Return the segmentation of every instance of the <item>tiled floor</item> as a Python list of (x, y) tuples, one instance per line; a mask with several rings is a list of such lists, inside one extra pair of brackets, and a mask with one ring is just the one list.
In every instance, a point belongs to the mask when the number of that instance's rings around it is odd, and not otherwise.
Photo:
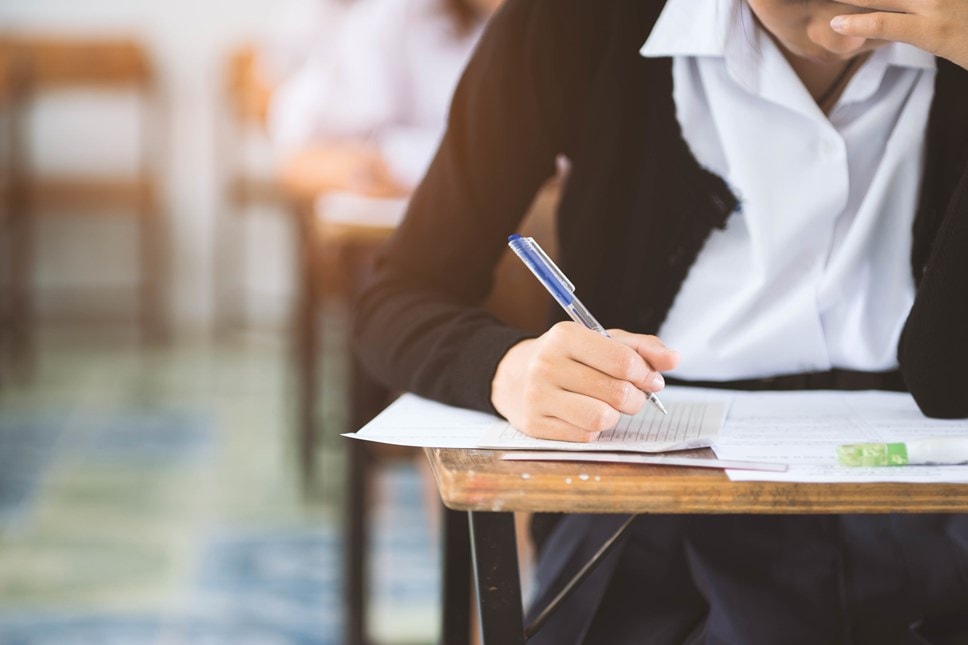
[[(202, 341), (182, 342), (160, 350), (141, 350), (137, 343), (100, 334), (61, 332), (44, 337), (37, 370), (26, 384), (4, 382), (0, 395), (0, 643), (317, 643), (341, 643), (340, 512), (343, 440), (335, 433), (342, 420), (339, 361), (328, 362), (324, 418), (327, 431), (320, 454), (321, 476), (313, 501), (307, 502), (299, 490), (293, 441), (292, 383), (282, 339), (248, 337), (217, 346)], [(420, 479), (413, 467), (405, 464), (387, 467), (376, 483), (372, 634), (382, 642), (421, 643), (435, 639), (437, 587), (436, 543), (420, 500)]]

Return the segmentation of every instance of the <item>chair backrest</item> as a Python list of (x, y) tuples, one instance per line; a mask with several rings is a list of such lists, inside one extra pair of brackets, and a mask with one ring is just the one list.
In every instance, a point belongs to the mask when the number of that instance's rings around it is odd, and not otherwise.
[(17, 99), (19, 78), (13, 44), (9, 38), (0, 37), (0, 123), (2, 127), (0, 131), (0, 220), (13, 213), (15, 194), (13, 190), (14, 158), (14, 128), (16, 124), (14, 109)]
[(96, 38), (40, 36), (20, 36), (13, 40), (12, 47), (27, 88), (32, 91), (56, 88), (82, 86), (88, 87), (145, 86), (152, 82), (153, 74), (147, 53), (138, 42), (127, 38)]
[(258, 48), (253, 45), (242, 45), (231, 51), (227, 57), (222, 98), (224, 109), (229, 117), (217, 131), (216, 142), (220, 167), (227, 181), (228, 200), (239, 213), (252, 203), (281, 204), (282, 196), (274, 176), (252, 171), (246, 168), (244, 151), (250, 136), (262, 137), (267, 135), (266, 124), (272, 90), (260, 69)]
[[(507, 324), (540, 334), (547, 329), (549, 312), (553, 301), (547, 292), (519, 259), (507, 248), (495, 271), (494, 285), (485, 307)], [(552, 258), (556, 258), (557, 244), (555, 215), (561, 185), (560, 181), (554, 180), (542, 189), (536, 197), (518, 232), (522, 235), (534, 237)]]
[(0, 110), (5, 110), (11, 99), (14, 86), (13, 52), (10, 42), (0, 39)]
[(227, 90), (230, 104), (235, 118), (238, 122), (265, 125), (271, 96), (271, 89), (260, 71), (257, 48), (252, 45), (244, 45), (231, 52), (228, 59), (227, 77), (228, 81)]
[[(77, 206), (84, 210), (100, 210), (103, 206), (135, 204), (133, 211), (144, 212), (152, 210), (155, 200), (153, 184), (154, 162), (161, 137), (155, 111), (154, 75), (148, 52), (139, 42), (129, 37), (69, 36), (14, 34), (6, 42), (15, 79), (10, 111), (15, 122), (11, 127), (11, 154), (15, 177), (13, 182), (21, 193), (22, 203), (43, 210), (65, 206)], [(32, 104), (40, 94), (64, 89), (134, 92), (139, 96), (144, 117), (141, 127), (140, 163), (135, 175), (93, 179), (82, 172), (77, 176), (39, 177), (32, 165), (27, 123), (30, 117)]]

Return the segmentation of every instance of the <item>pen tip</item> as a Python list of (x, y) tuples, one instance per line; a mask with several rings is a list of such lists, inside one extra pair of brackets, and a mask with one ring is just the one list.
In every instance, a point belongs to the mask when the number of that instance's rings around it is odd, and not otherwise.
[(665, 415), (668, 415), (668, 411), (662, 403), (654, 393), (649, 396), (649, 400)]
[(522, 237), (518, 234), (513, 234), (508, 237), (508, 242), (512, 242)]

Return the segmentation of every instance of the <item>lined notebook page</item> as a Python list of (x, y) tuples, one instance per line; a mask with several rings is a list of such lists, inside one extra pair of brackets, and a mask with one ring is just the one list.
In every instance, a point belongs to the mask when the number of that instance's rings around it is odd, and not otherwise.
[(726, 405), (722, 402), (673, 401), (662, 398), (670, 414), (664, 415), (649, 403), (635, 416), (623, 415), (615, 428), (601, 433), (596, 441), (589, 443), (576, 443), (532, 438), (519, 431), (506, 422), (495, 424), (488, 429), (478, 447), (511, 450), (515, 449), (542, 450), (657, 452), (690, 449), (710, 446), (717, 436), (725, 417)]

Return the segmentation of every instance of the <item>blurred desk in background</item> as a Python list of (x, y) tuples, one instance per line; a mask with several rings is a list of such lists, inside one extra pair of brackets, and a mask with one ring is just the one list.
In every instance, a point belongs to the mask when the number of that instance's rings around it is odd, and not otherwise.
[[(404, 213), (408, 192), (389, 177), (379, 162), (366, 148), (351, 144), (314, 149), (294, 158), (280, 170), (279, 179), (298, 227), (298, 293), (293, 334), (298, 376), (298, 414), (301, 469), (307, 491), (313, 484), (316, 448), (319, 441), (318, 406), (323, 386), (320, 367), (323, 350), (318, 322), (325, 299), (332, 297), (351, 302), (371, 270), (375, 252), (391, 236)], [(362, 441), (350, 441), (347, 446), (346, 497), (346, 642), (352, 645), (365, 642), (367, 521), (367, 481), (372, 448)], [(538, 333), (547, 328), (551, 297), (512, 253), (506, 251), (496, 269), (493, 291), (482, 306), (507, 324)], [(356, 431), (384, 408), (389, 393), (366, 374), (350, 350), (348, 365), (348, 430)], [(555, 214), (561, 180), (553, 177), (537, 195), (517, 232), (538, 238), (552, 257), (556, 256)]]
[[(391, 235), (404, 212), (407, 192), (402, 188), (371, 173), (368, 166), (374, 161), (357, 146), (336, 146), (311, 150), (294, 158), (280, 170), (279, 180), (297, 224), (298, 293), (293, 321), (293, 348), (297, 369), (297, 399), (301, 474), (307, 492), (314, 482), (317, 447), (320, 435), (318, 415), (322, 390), (321, 361), (323, 355), (319, 319), (326, 297), (335, 297), (349, 304), (369, 271), (374, 252)], [(366, 517), (367, 451), (362, 442), (349, 442), (346, 470), (345, 535), (345, 642), (354, 645), (365, 643), (366, 604), (365, 565), (368, 536)], [(387, 391), (367, 376), (350, 350), (347, 375), (349, 424), (352, 429), (360, 427), (385, 406)]]
[[(399, 187), (364, 172), (360, 146), (347, 145), (312, 149), (291, 159), (279, 171), (279, 182), (296, 223), (297, 237), (297, 296), (293, 324), (294, 351), (298, 377), (298, 412), (300, 455), (303, 479), (307, 487), (311, 485), (315, 467), (315, 451), (318, 440), (317, 419), (318, 403), (322, 384), (319, 366), (322, 350), (318, 325), (319, 316), (326, 294), (349, 301), (366, 271), (365, 260), (395, 229), (396, 221), (375, 222), (366, 209), (369, 203), (375, 210), (386, 209), (387, 201), (401, 212), (408, 193)], [(327, 219), (326, 206), (341, 202), (357, 212), (343, 212), (331, 222)]]

